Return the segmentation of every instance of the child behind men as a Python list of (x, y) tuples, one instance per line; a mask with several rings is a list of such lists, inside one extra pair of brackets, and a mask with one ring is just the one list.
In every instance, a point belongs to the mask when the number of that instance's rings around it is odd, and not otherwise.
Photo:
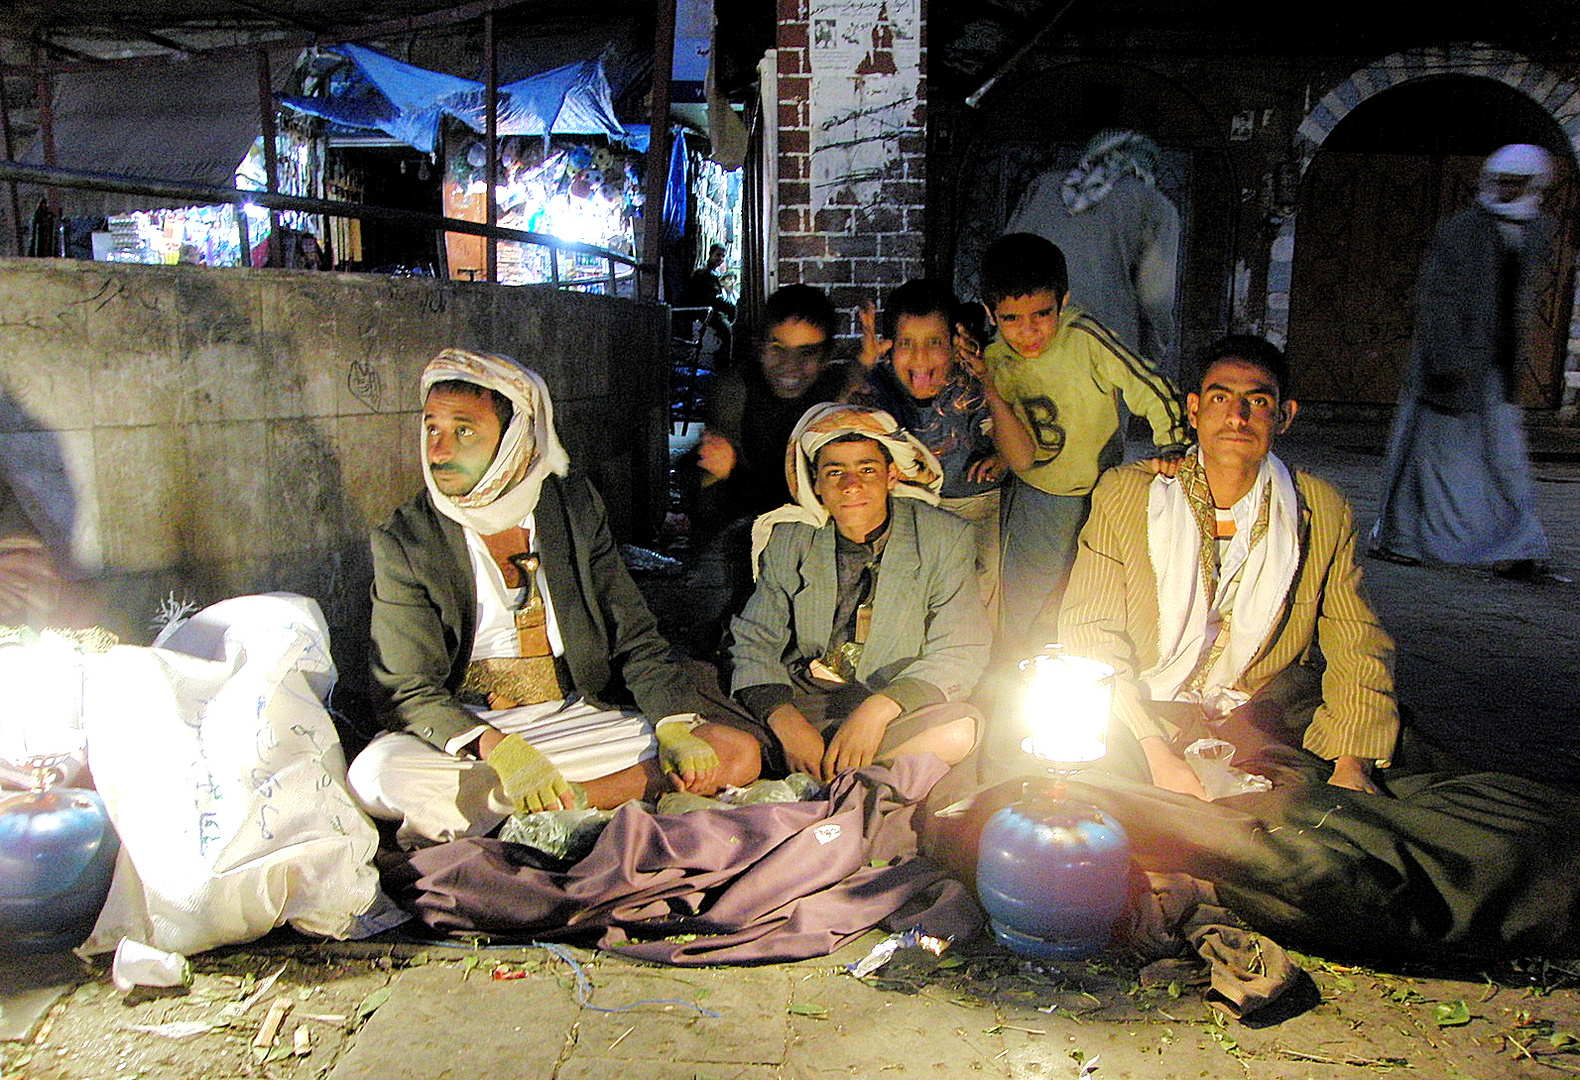
[(996, 615), (998, 593), (1000, 486), (1008, 468), (992, 443), (990, 414), (980, 377), (962, 362), (962, 357), (974, 357), (978, 347), (961, 340), (964, 327), (955, 325), (958, 302), (951, 288), (936, 281), (911, 280), (893, 290), (883, 306), (883, 338), (876, 336), (876, 315), (869, 302), (862, 311), (864, 338), (860, 362), (869, 369), (865, 382), (853, 391), (850, 401), (888, 412), (939, 458), (945, 472), (939, 505), (972, 523), (976, 535), (979, 584), (989, 615)]
[(1160, 458), (1177, 463), (1188, 437), (1176, 389), (1167, 377), (1117, 340), (1107, 328), (1069, 301), (1066, 261), (1058, 247), (1040, 236), (1012, 232), (991, 243), (984, 255), (981, 277), (983, 295), (998, 333), (985, 352), (987, 390), (995, 442), (1015, 474), (1003, 494), (1000, 644), (1008, 656), (1025, 655), (1042, 646), (1056, 617), (1075, 555), (1079, 533), (1090, 509), (1090, 493), (1103, 469), (1121, 463), (1124, 448), (1117, 403), (1121, 395), (1131, 411), (1149, 421)]

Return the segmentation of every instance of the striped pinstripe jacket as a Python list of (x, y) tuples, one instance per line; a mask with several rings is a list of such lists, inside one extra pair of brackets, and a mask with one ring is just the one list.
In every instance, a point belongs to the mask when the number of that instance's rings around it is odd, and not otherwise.
[[(1300, 564), (1277, 625), (1235, 688), (1254, 695), (1291, 666), (1324, 660), (1321, 703), (1303, 737), (1303, 748), (1328, 760), (1348, 754), (1385, 763), (1393, 752), (1399, 726), (1391, 669), (1393, 645), (1365, 598), (1355, 554), (1356, 535), (1349, 504), (1330, 483), (1298, 471), (1294, 476), (1301, 509)], [(1147, 498), (1152, 474), (1145, 466), (1131, 465), (1107, 471), (1094, 492), (1092, 513), (1080, 537), (1077, 559), (1059, 617), (1060, 639), (1071, 654), (1095, 658), (1116, 667), (1115, 715), (1138, 736), (1169, 734), (1147, 710), (1147, 692), (1136, 676), (1158, 663), (1159, 616), (1156, 579), (1147, 546)]]

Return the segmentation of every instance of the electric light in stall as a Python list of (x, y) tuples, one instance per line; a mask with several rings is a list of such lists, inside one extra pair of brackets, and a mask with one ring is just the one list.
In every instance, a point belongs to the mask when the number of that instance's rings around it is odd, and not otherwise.
[(564, 240), (600, 245), (604, 242), (608, 226), (604, 215), (599, 213), (588, 200), (577, 200), (561, 193), (550, 200), (548, 206), (549, 230), (552, 235)]
[(1106, 733), (1112, 706), (1114, 668), (1097, 660), (1065, 655), (1061, 646), (1053, 645), (1046, 652), (1022, 662), (1021, 669), (1027, 675), (1027, 685), (1022, 708), (1024, 721), (1031, 734), (1021, 743), (1025, 752), (1050, 763), (1078, 765), (1097, 761), (1106, 755)]

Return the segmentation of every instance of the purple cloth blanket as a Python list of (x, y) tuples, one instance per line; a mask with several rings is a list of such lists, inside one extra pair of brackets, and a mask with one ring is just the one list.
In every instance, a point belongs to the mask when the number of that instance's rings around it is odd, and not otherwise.
[(694, 811), (683, 815), (650, 814), (634, 802), (619, 808), (587, 857), (566, 869), (548, 869), (533, 849), (492, 839), (468, 838), (404, 854), (384, 865), (386, 886), (433, 930), (519, 937), (559, 938), (598, 935), (597, 944), (641, 959), (680, 965), (774, 962), (825, 955), (880, 923), (964, 939), (980, 929), (981, 914), (968, 890), (918, 855), (912, 817), (945, 767), (929, 755), (899, 758), (891, 767), (873, 766), (839, 776), (825, 800)]

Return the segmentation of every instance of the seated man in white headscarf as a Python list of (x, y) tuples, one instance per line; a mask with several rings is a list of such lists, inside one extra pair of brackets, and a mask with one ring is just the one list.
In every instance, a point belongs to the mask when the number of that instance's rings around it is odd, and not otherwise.
[(935, 455), (881, 410), (822, 403), (805, 412), (789, 440), (786, 473), (794, 503), (760, 517), (754, 529), (754, 559), (760, 574), (754, 594), (732, 623), (733, 693), (774, 738), (766, 752), (772, 765), (829, 780), (839, 772), (910, 753), (932, 753), (950, 765), (962, 760), (975, 745), (981, 713), (964, 699), (973, 690), (987, 663), (991, 641), (975, 570), (975, 542), (971, 525), (936, 507), (943, 472)]
[(376, 818), (403, 822), (396, 838), (406, 846), (488, 833), (510, 813), (586, 805), (605, 808), (677, 788), (703, 794), (753, 781), (760, 770), (760, 745), (751, 733), (701, 720), (710, 705), (670, 653), (619, 555), (600, 499), (583, 477), (568, 475), (569, 460), (555, 432), (551, 402), (540, 376), (505, 357), (449, 349), (427, 365), (421, 377), (426, 488), (373, 532), (372, 671), (389, 727), (352, 762), (350, 784), (363, 808)]
[(1155, 475), (1145, 462), (1109, 470), (1098, 483), (1058, 622), (1058, 636), (1068, 651), (1115, 667), (1114, 718), (1140, 741), (1116, 749), (1144, 753), (1143, 769), (1159, 787), (1206, 799), (1207, 793), (1179, 750), (1199, 736), (1220, 736), (1243, 752), (1291, 744), (1331, 764), (1330, 784), (1375, 792), (1370, 770), (1391, 760), (1400, 729), (1391, 671), (1393, 645), (1365, 598), (1355, 557), (1356, 535), (1349, 503), (1329, 484), (1308, 474), (1291, 472), (1271, 450), (1297, 413), (1284, 354), (1264, 339), (1238, 334), (1222, 339), (1205, 352), (1199, 388), (1187, 395), (1187, 415), (1199, 438), (1173, 478)]

